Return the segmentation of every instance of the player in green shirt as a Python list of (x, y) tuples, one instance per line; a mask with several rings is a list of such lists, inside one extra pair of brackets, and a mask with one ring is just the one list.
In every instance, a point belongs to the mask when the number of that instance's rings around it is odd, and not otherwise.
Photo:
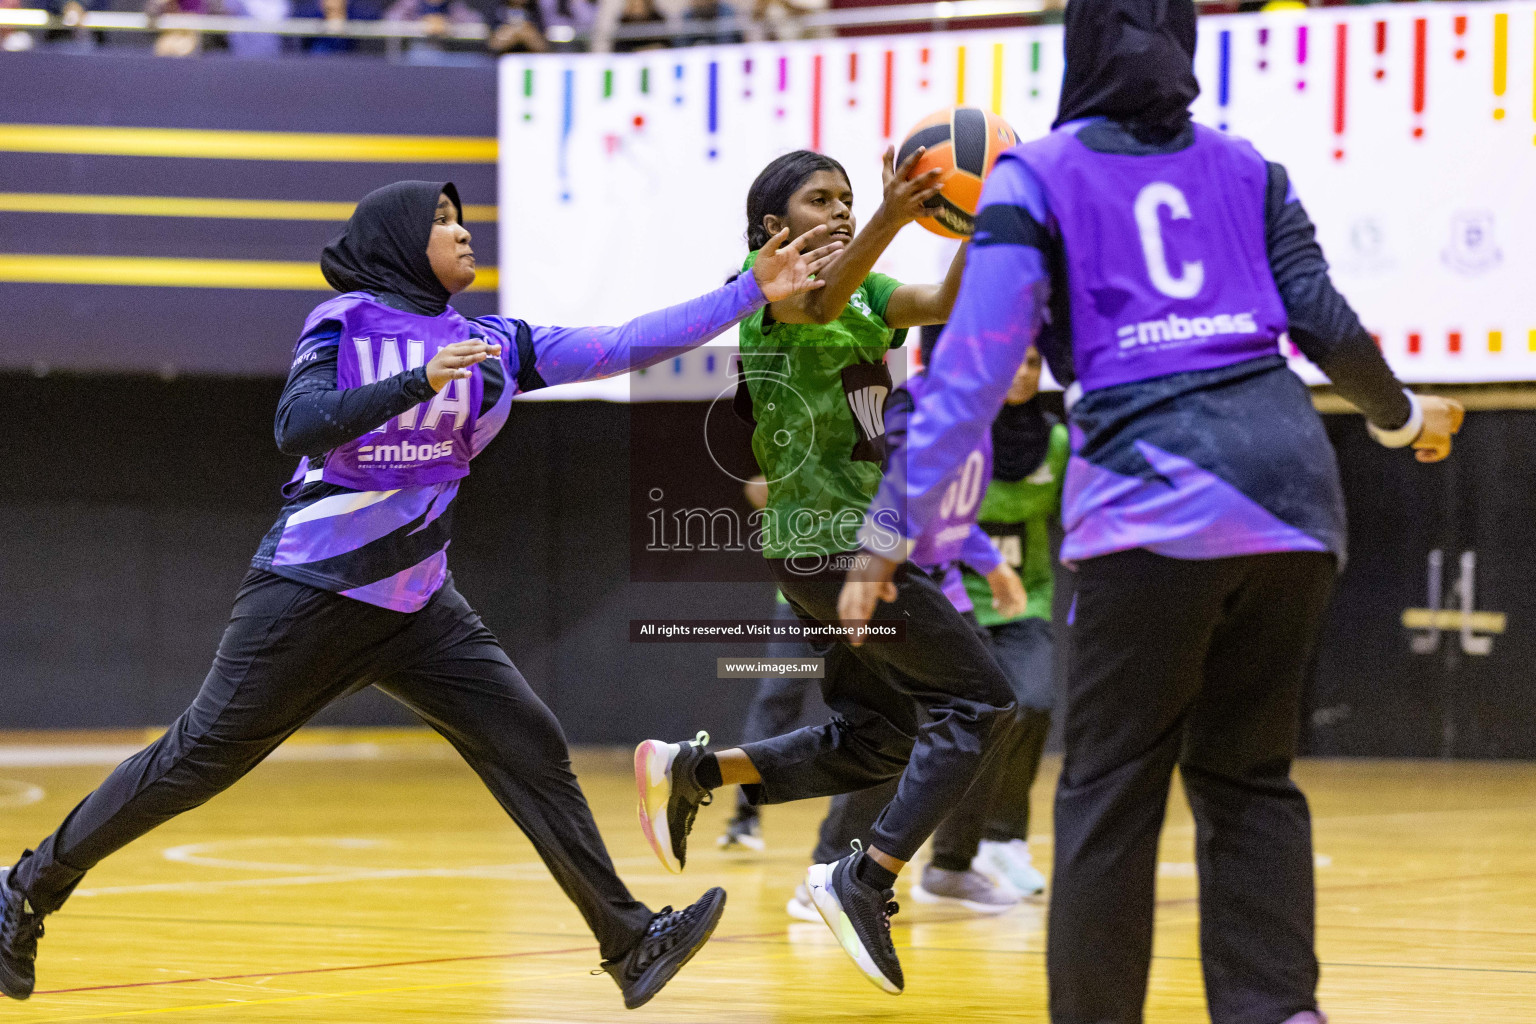
[[(822, 690), (834, 721), (711, 754), (698, 742), (644, 741), (635, 751), (642, 831), (667, 869), (681, 872), (696, 811), (722, 783), (745, 786), (754, 805), (856, 791), (900, 776), (896, 794), (876, 818), (869, 845), (831, 863), (812, 864), (805, 881), (815, 906), (864, 975), (889, 994), (901, 992), (905, 981), (889, 933), (896, 876), (970, 787), (994, 743), (1009, 730), (1015, 703), (1010, 683), (985, 645), (930, 576), (904, 561), (893, 579), (895, 598), (883, 610), (905, 633), (901, 640), (854, 645), (829, 641)], [(869, 556), (860, 552), (864, 514), (880, 482), (885, 453), (884, 402), (894, 383), (884, 360), (907, 328), (947, 320), (964, 269), (964, 247), (939, 285), (905, 285), (870, 271), (901, 227), (927, 212), (924, 204), (939, 191), (933, 171), (908, 179), (921, 149), (896, 168), (892, 150), (885, 155), (883, 200), (862, 231), (855, 231), (851, 184), (840, 163), (804, 150), (773, 160), (753, 184), (747, 202), (749, 248), (756, 249), (775, 232), (824, 226), (847, 247), (826, 270), (813, 300), (776, 302), (740, 325), (744, 388), (737, 408), (754, 418), (753, 448), (769, 487), (761, 543), (775, 581), (801, 620), (838, 624), (837, 600), (847, 574)]]

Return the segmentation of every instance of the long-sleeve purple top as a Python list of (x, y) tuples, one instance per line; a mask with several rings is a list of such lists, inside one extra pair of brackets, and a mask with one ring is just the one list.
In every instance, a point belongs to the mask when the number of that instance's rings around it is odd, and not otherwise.
[[(258, 549), (252, 565), (314, 586), (402, 612), (420, 610), (444, 582), (451, 527), (451, 505), (459, 480), (383, 491), (357, 491), (323, 481), (319, 468), (327, 451), (368, 433), (433, 396), (424, 367), (411, 368), (367, 386), (337, 390), (337, 323), (324, 320), (301, 338), (276, 417), (275, 438), (281, 451), (304, 456), (290, 486), (291, 499)], [(766, 303), (753, 274), (747, 274), (699, 298), (640, 316), (617, 327), (568, 328), (531, 326), (500, 316), (479, 318), (473, 323), (501, 345), (501, 354), (476, 366), (483, 379), (483, 395), (474, 434), (476, 455), (501, 429), (507, 418), (506, 396), (557, 384), (608, 377), (663, 361), (712, 339)], [(397, 305), (397, 297), (379, 296), (386, 305)]]

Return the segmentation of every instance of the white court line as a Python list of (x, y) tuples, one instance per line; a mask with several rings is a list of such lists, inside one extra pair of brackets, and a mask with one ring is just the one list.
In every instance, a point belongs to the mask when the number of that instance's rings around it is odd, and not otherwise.
[[(82, 897), (143, 893), (182, 892), (215, 892), (231, 889), (316, 885), (421, 878), (470, 878), (511, 881), (541, 880), (549, 877), (547, 868), (540, 860), (509, 864), (497, 864), (450, 868), (365, 869), (337, 866), (315, 865), (321, 872), (312, 874), (253, 878), (171, 882), (83, 888), (73, 894)], [(619, 858), (614, 862), (616, 868), (632, 867), (655, 863), (654, 856)], [(631, 873), (626, 876), (627, 881), (646, 880), (646, 876)], [(673, 878), (658, 874), (652, 881)]]

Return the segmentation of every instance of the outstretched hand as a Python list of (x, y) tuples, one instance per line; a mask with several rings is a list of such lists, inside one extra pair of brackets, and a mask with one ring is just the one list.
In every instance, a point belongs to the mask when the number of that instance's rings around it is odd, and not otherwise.
[(908, 177), (926, 150), (922, 146), (908, 156), (899, 167), (894, 165), (895, 147), (888, 147), (883, 156), (883, 193), (882, 212), (895, 219), (897, 224), (903, 225), (921, 217), (931, 216), (934, 210), (927, 205), (942, 191), (941, 169), (933, 168), (914, 178)]
[(771, 237), (760, 251), (751, 271), (768, 302), (772, 303), (824, 287), (825, 281), (814, 279), (814, 275), (829, 265), (844, 246), (840, 240), (806, 252), (806, 247), (826, 236), (828, 229), (825, 225), (819, 225), (785, 245), (789, 232), (787, 227)]

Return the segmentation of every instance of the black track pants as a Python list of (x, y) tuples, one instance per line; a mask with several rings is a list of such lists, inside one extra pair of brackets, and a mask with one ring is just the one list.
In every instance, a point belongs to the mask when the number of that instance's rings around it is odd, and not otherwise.
[(1177, 560), (1134, 549), (1081, 562), (1066, 654), (1068, 683), (1064, 704), (1065, 759), (1055, 802), (1054, 874), (1049, 913), (1048, 973), (1052, 1024), (1140, 1024), (1151, 956), (1159, 837), (1173, 768), (1178, 766), (1195, 820), (1202, 956), (1209, 1009), (1213, 1024), (1276, 1024), (1315, 1006), (1313, 854), (1308, 806), (1289, 774), (1297, 743), (1299, 703), (1306, 666), (1334, 579), (1335, 558), (1324, 553), (1280, 553), (1207, 560)]
[[(968, 870), (982, 839), (1004, 842), (1028, 837), (1031, 790), (1040, 764), (1051, 719), (1050, 709), (1054, 696), (1054, 658), (1050, 621), (1030, 618), (984, 628), (973, 625), (1008, 678), (1018, 702), (1008, 730), (999, 734), (995, 752), (975, 779), (972, 788), (932, 834), (933, 864), (951, 870)], [(812, 856), (813, 863), (824, 863), (846, 854), (852, 839), (871, 842), (870, 825), (895, 793), (895, 779), (867, 789), (835, 797), (822, 824)]]
[(449, 579), (423, 610), (407, 614), (384, 609), (253, 569), (239, 591), (212, 668), (193, 703), (158, 741), (126, 761), (72, 811), (57, 831), (20, 860), (12, 878), (41, 910), (57, 910), (89, 868), (172, 817), (199, 806), (237, 781), (328, 703), (372, 683), (409, 707), (454, 745), (529, 839), (598, 938), (604, 958), (617, 958), (633, 946), (652, 916), (618, 878), (570, 765), (562, 729)]
[[(1009, 683), (977, 636), (931, 578), (904, 562), (896, 571), (897, 602), (878, 606), (876, 619), (899, 619), (905, 623), (905, 640), (853, 647), (837, 642), (827, 651), (823, 698), (836, 717), (829, 723), (742, 745), (764, 782), (747, 790), (754, 803), (769, 803), (858, 791), (900, 775), (896, 795), (878, 816), (870, 833), (875, 846), (893, 857), (908, 861), (968, 789), (1014, 710)], [(837, 622), (836, 604), (846, 572), (835, 566), (810, 575), (795, 573), (781, 560), (769, 560), (782, 591), (803, 618), (821, 622)]]

